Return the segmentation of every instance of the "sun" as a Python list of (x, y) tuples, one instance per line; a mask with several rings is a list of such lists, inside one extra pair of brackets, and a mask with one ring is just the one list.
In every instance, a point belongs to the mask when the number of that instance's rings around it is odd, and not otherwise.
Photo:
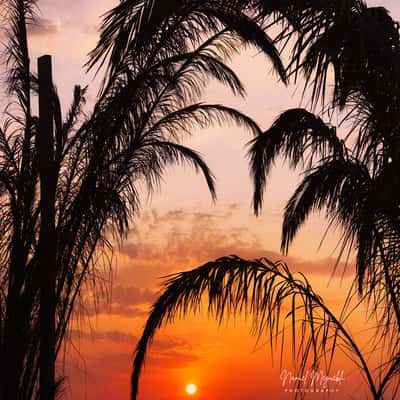
[(193, 395), (197, 392), (197, 388), (195, 384), (191, 383), (187, 385), (185, 390), (188, 395)]

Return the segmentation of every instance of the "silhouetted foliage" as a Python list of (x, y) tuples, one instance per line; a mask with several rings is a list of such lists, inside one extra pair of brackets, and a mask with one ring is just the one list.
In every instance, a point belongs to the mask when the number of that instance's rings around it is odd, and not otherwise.
[[(213, 78), (226, 85), (236, 94), (244, 95), (244, 88), (237, 76), (225, 63), (242, 43), (255, 44), (269, 53), (283, 76), (283, 69), (269, 39), (252, 20), (243, 16), (238, 23), (247, 25), (248, 37), (241, 36), (233, 29), (214, 26), (215, 18), (208, 21), (208, 30), (193, 36), (188, 47), (178, 45), (190, 35), (193, 14), (187, 14), (167, 30), (150, 32), (145, 51), (125, 51), (118, 66), (106, 78), (92, 111), (84, 113), (86, 88), (75, 86), (73, 102), (66, 116), (62, 116), (60, 101), (55, 87), (53, 91), (54, 139), (53, 155), (56, 180), (55, 206), (56, 280), (56, 357), (68, 334), (68, 326), (74, 311), (82, 309), (82, 291), (98, 295), (106, 292), (110, 281), (109, 275), (112, 264), (112, 238), (119, 240), (123, 238), (132, 219), (140, 210), (140, 194), (157, 188), (167, 165), (187, 163), (204, 175), (211, 194), (215, 198), (214, 178), (201, 156), (181, 143), (181, 139), (189, 135), (195, 126), (206, 127), (213, 123), (235, 122), (257, 135), (261, 133), (257, 125), (248, 117), (229, 107), (200, 103), (200, 96), (207, 81)], [(26, 25), (35, 22), (35, 0), (9, 0), (6, 5), (8, 12), (7, 80), (10, 103), (4, 115), (4, 127), (0, 131), (0, 253), (1, 262), (0, 321), (0, 389), (4, 399), (30, 399), (38, 397), (38, 384), (40, 343), (39, 326), (39, 280), (38, 242), (41, 217), (38, 172), (38, 138), (40, 134), (38, 117), (33, 114), (31, 104), (37, 94), (37, 78), (30, 70)], [(95, 52), (101, 56), (102, 49)]]
[[(313, 289), (306, 277), (302, 273), (293, 274), (282, 261), (273, 262), (265, 258), (258, 260), (244, 260), (234, 255), (209, 262), (198, 268), (173, 275), (167, 278), (160, 296), (153, 306), (142, 335), (136, 347), (134, 364), (131, 380), (131, 398), (136, 399), (139, 379), (145, 360), (145, 356), (157, 330), (163, 326), (191, 312), (200, 312), (203, 307), (221, 323), (224, 317), (241, 313), (251, 314), (253, 323), (252, 332), (258, 336), (267, 335), (272, 348), (281, 352), (281, 364), (285, 351), (291, 351), (293, 362), (297, 366), (299, 376), (303, 376), (307, 368), (330, 370), (335, 351), (341, 350), (361, 371), (373, 399), (382, 399), (388, 385), (392, 383), (392, 398), (395, 398), (399, 389), (398, 362), (391, 359), (390, 351), (384, 354), (390, 362), (372, 367), (346, 323), (365, 298), (360, 299), (356, 307), (347, 299), (340, 315), (336, 316)], [(305, 392), (299, 391), (294, 397), (305, 397)], [(302, 386), (299, 380), (298, 387)]]
[[(281, 31), (273, 42), (283, 48), (292, 46), (291, 57), (286, 73), (296, 81), (301, 76), (305, 77), (305, 96), (310, 95), (311, 112), (322, 105), (320, 116), (304, 109), (288, 110), (279, 116), (271, 128), (251, 141), (249, 154), (255, 190), (253, 200), (255, 214), (259, 213), (263, 203), (263, 195), (271, 168), (278, 156), (287, 159), (292, 168), (302, 167), (304, 178), (286, 205), (282, 230), (282, 251), (286, 253), (298, 230), (312, 211), (327, 211), (328, 227), (339, 226), (343, 232), (339, 257), (349, 257), (351, 250), (355, 249), (357, 271), (355, 281), (360, 302), (367, 305), (371, 317), (376, 320), (376, 336), (385, 347), (386, 362), (379, 364), (378, 384), (367, 378), (373, 399), (381, 399), (390, 381), (396, 397), (398, 387), (400, 326), (399, 271), (400, 216), (398, 183), (399, 179), (399, 87), (400, 45), (398, 25), (383, 7), (369, 7), (362, 1), (355, 0), (331, 1), (309, 0), (287, 1), (262, 0), (251, 2), (230, 2), (242, 12), (252, 10), (254, 17), (262, 27), (270, 23), (281, 23)], [(199, 304), (201, 293), (209, 294), (210, 302), (219, 317), (224, 313), (226, 301), (236, 310), (249, 287), (247, 281), (234, 274), (237, 268), (241, 268), (240, 274), (251, 274), (253, 262), (227, 258), (180, 275), (166, 284), (166, 290), (154, 307), (142, 338), (137, 347), (133, 376), (132, 397), (136, 395), (138, 377), (148, 342), (162, 323), (171, 319), (180, 309), (184, 313)], [(272, 291), (271, 286), (257, 286), (260, 282), (252, 282), (254, 293), (265, 296), (265, 304), (280, 305), (282, 291)], [(334, 115), (341, 115), (341, 126), (348, 128), (348, 134), (342, 138), (338, 136), (336, 128), (324, 121)], [(315, 337), (311, 343), (322, 347), (313, 352), (315, 359), (326, 354), (327, 336)], [(257, 319), (266, 320), (271, 310), (256, 302), (251, 304)], [(141, 3), (125, 0), (126, 4), (136, 3), (139, 10), (149, 6), (148, 12), (162, 3), (155, 0)], [(333, 325), (324, 320), (321, 326), (332, 327), (337, 334), (342, 322), (339, 318)], [(289, 298), (297, 298), (296, 288), (292, 287), (284, 294)], [(182, 8), (197, 4), (196, 1), (176, 1)], [(333, 72), (333, 91), (328, 91), (329, 71)], [(312, 303), (316, 294), (304, 291), (302, 295)], [(284, 279), (289, 285), (296, 281), (288, 271)], [(317, 320), (307, 315), (305, 319), (312, 329)], [(137, 27), (138, 40), (145, 40), (145, 34)], [(164, 8), (165, 19), (170, 18), (172, 12)], [(234, 281), (240, 294), (231, 292)], [(352, 290), (347, 297), (354, 300), (356, 292)], [(367, 365), (360, 365), (365, 374), (369, 374)], [(351, 351), (358, 352), (355, 343), (350, 344)], [(272, 268), (272, 275), (282, 277)], [(216, 275), (202, 274), (207, 270)], [(254, 309), (260, 306), (260, 314)]]
[(400, 145), (397, 133), (400, 125), (398, 105), (399, 92), (398, 69), (400, 65), (400, 43), (397, 25), (383, 8), (368, 8), (364, 6), (341, 21), (320, 34), (308, 50), (298, 68), (307, 75), (315, 68), (315, 82), (320, 82), (316, 91), (318, 95), (325, 92), (326, 75), (331, 65), (335, 73), (335, 87), (327, 114), (344, 110), (341, 125), (349, 130), (343, 139), (339, 138), (336, 128), (323, 122), (321, 118), (301, 109), (289, 110), (280, 115), (271, 128), (252, 141), (250, 151), (251, 167), (255, 188), (253, 201), (255, 213), (259, 212), (263, 202), (263, 194), (271, 167), (278, 156), (284, 156), (293, 168), (300, 167), (304, 169), (304, 178), (287, 204), (285, 210), (282, 232), (282, 251), (286, 253), (294, 237), (311, 212), (325, 210), (330, 226), (339, 226), (343, 230), (341, 255), (353, 249), (357, 251), (357, 275), (359, 291), (365, 290), (371, 294), (369, 301), (374, 310), (384, 309), (382, 316), (387, 329), (395, 322), (400, 329), (400, 318), (398, 280), (400, 226), (399, 197), (397, 186), (399, 179), (399, 153)]

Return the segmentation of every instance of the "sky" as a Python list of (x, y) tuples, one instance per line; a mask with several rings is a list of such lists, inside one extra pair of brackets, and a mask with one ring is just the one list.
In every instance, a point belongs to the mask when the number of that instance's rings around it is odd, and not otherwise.
[[(188, 168), (176, 167), (168, 169), (160, 189), (149, 200), (144, 195), (141, 214), (133, 223), (127, 239), (115, 248), (114, 281), (111, 299), (101, 299), (97, 315), (93, 312), (90, 299), (85, 299), (89, 318), (75, 320), (67, 355), (60, 356), (58, 373), (66, 375), (65, 399), (127, 399), (129, 395), (129, 378), (133, 351), (146, 319), (151, 304), (157, 297), (163, 277), (174, 272), (190, 269), (221, 256), (235, 254), (247, 258), (267, 256), (273, 260), (281, 259), (280, 238), (283, 207), (301, 178), (299, 171), (290, 171), (287, 166), (278, 161), (269, 182), (262, 214), (257, 218), (252, 214), (251, 203), (252, 189), (246, 156), (246, 144), (251, 138), (249, 132), (233, 126), (223, 126), (195, 132), (185, 143), (202, 153), (217, 179), (217, 201), (213, 203), (203, 179)], [(160, 329), (152, 346), (140, 384), (139, 400), (186, 399), (185, 386), (192, 381), (199, 387), (194, 399), (232, 400), (291, 399), (293, 394), (283, 392), (281, 375), (284, 370), (291, 371), (290, 351), (286, 352), (281, 366), (278, 351), (270, 351), (266, 335), (257, 342), (251, 334), (251, 322), (243, 317), (223, 322), (220, 326), (206, 312), (176, 320), (173, 325)], [(85, 74), (84, 66), (87, 54), (97, 43), (100, 16), (116, 3), (111, 0), (41, 0), (40, 28), (31, 29), (30, 42), (32, 65), (38, 56), (49, 53), (53, 56), (54, 76), (65, 110), (71, 100), (74, 84), (90, 85), (88, 104), (94, 101), (98, 80), (92, 72)], [(301, 86), (284, 87), (271, 72), (271, 62), (250, 48), (233, 59), (231, 65), (245, 84), (247, 95), (245, 99), (235, 98), (224, 88), (211, 82), (205, 92), (205, 101), (233, 106), (253, 117), (263, 128), (267, 128), (278, 114), (286, 109), (300, 105)], [(331, 232), (319, 248), (326, 226), (323, 215), (314, 215), (302, 229), (290, 249), (289, 255), (285, 260), (293, 271), (301, 271), (307, 276), (329, 305), (336, 309), (341, 304), (352, 277), (351, 265), (346, 271), (342, 280), (339, 272), (333, 280), (331, 275), (335, 262), (335, 245), (340, 232)], [(329, 398), (361, 398), (366, 389), (359, 372), (343, 355), (337, 354), (333, 370), (343, 370), (345, 379), (339, 393)], [(368, 1), (368, 4), (386, 6), (395, 18), (400, 18), (400, 5), (396, 0)], [(352, 328), (365, 343), (369, 337), (364, 330), (362, 315), (354, 319)], [(327, 396), (315, 393), (309, 397), (318, 400)]]

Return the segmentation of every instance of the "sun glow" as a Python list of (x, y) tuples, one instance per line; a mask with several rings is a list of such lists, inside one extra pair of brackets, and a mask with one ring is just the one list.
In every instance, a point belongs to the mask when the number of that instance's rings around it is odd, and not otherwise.
[(186, 393), (190, 395), (194, 395), (197, 391), (197, 389), (196, 385), (191, 383), (186, 386)]

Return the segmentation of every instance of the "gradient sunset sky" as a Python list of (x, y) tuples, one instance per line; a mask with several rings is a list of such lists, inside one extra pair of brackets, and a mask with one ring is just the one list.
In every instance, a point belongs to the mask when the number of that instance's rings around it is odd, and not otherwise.
[[(217, 257), (232, 254), (250, 258), (266, 256), (274, 260), (280, 259), (280, 235), (283, 207), (299, 181), (299, 175), (280, 163), (276, 165), (268, 186), (263, 213), (257, 218), (252, 214), (251, 205), (252, 188), (248, 168), (245, 145), (251, 138), (249, 132), (233, 126), (224, 126), (196, 132), (185, 143), (202, 153), (217, 178), (217, 203), (212, 202), (203, 179), (188, 168), (169, 168), (159, 192), (148, 200), (144, 193), (141, 216), (134, 221), (128, 237), (115, 252), (116, 264), (111, 304), (107, 305), (104, 298), (97, 314), (76, 323), (66, 357), (60, 356), (59, 371), (67, 377), (66, 399), (127, 399), (129, 395), (129, 378), (133, 351), (144, 324), (150, 305), (156, 298), (162, 277), (181, 270), (190, 269)], [(151, 348), (140, 386), (139, 400), (185, 400), (185, 385), (193, 381), (198, 387), (198, 393), (191, 398), (202, 400), (231, 400), (292, 399), (292, 395), (283, 392), (280, 379), (279, 352), (271, 354), (266, 337), (258, 342), (250, 334), (251, 322), (244, 319), (226, 321), (220, 326), (205, 314), (189, 317), (159, 331)], [(30, 42), (32, 65), (41, 54), (52, 54), (54, 67), (54, 79), (66, 110), (71, 100), (73, 84), (91, 85), (88, 98), (88, 110), (96, 94), (98, 81), (91, 72), (85, 76), (83, 67), (87, 54), (95, 45), (98, 39), (97, 28), (102, 14), (117, 3), (111, 0), (43, 0), (38, 2), (41, 12), (41, 25), (31, 30)], [(285, 88), (271, 72), (271, 63), (253, 49), (248, 49), (230, 63), (247, 88), (246, 99), (234, 98), (225, 88), (211, 82), (206, 91), (205, 101), (236, 107), (251, 116), (264, 128), (268, 128), (276, 116), (286, 109), (299, 105), (302, 86)], [(340, 281), (340, 265), (337, 278), (330, 280), (336, 254), (334, 250), (339, 233), (330, 233), (319, 250), (319, 245), (326, 227), (323, 217), (313, 216), (297, 236), (286, 259), (292, 271), (303, 271), (331, 306), (336, 307), (341, 304), (352, 276), (351, 266)], [(366, 389), (356, 368), (338, 352), (334, 370), (343, 369), (345, 380), (336, 399), (365, 398)], [(396, 19), (400, 19), (400, 2), (396, 0), (373, 0), (367, 4), (386, 6)], [(291, 370), (290, 350), (281, 367)], [(351, 330), (361, 332), (362, 315)], [(324, 395), (312, 394), (309, 399), (324, 399)], [(362, 331), (362, 339), (367, 342), (369, 332)], [(91, 315), (91, 307), (88, 300), (87, 307)]]

